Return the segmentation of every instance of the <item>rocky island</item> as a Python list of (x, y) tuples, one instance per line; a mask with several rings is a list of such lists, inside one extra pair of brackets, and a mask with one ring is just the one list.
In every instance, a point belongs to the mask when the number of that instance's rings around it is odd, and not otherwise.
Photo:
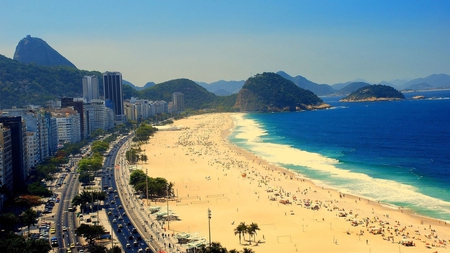
[(341, 99), (340, 102), (356, 102), (377, 101), (386, 101), (401, 100), (405, 99), (404, 95), (393, 87), (385, 85), (368, 85), (357, 90), (353, 92), (347, 96)]
[(247, 80), (238, 94), (235, 106), (238, 109), (243, 112), (273, 112), (296, 111), (318, 109), (322, 109), (330, 107), (329, 105), (324, 103), (319, 97), (312, 92), (301, 88), (297, 86), (291, 81), (286, 79), (275, 73), (266, 73), (258, 74), (252, 77)]

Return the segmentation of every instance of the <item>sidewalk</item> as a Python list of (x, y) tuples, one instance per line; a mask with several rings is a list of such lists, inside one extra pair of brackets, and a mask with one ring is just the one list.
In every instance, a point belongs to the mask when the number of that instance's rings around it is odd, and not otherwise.
[(123, 156), (123, 152), (126, 148), (126, 144), (122, 146), (121, 150), (116, 158), (116, 164), (120, 164), (121, 167), (115, 174), (116, 181), (118, 185), (120, 198), (121, 198), (123, 203), (128, 203), (124, 207), (127, 213), (133, 212), (134, 216), (139, 220), (133, 220), (136, 228), (146, 241), (153, 248), (155, 252), (164, 251), (168, 253), (173, 252), (186, 252), (186, 249), (181, 245), (177, 243), (177, 241), (170, 232), (165, 232), (164, 223), (161, 224), (156, 218), (152, 216), (148, 207), (140, 203), (143, 201), (134, 196), (132, 187), (127, 183), (130, 175), (130, 167), (125, 165), (127, 164)]

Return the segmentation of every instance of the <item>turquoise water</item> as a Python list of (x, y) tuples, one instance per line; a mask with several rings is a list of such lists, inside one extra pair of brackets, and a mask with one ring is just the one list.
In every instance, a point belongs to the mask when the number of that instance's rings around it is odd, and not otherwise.
[(418, 94), (427, 96), (425, 100), (409, 100), (390, 102), (340, 103), (337, 98), (324, 98), (324, 101), (332, 105), (334, 109), (288, 113), (246, 114), (235, 120), (235, 128), (229, 139), (237, 145), (256, 154), (273, 163), (295, 171), (313, 180), (317, 183), (338, 189), (345, 192), (392, 204), (409, 208), (418, 214), (444, 220), (450, 220), (450, 132), (450, 91), (425, 92), (404, 94), (408, 98)]

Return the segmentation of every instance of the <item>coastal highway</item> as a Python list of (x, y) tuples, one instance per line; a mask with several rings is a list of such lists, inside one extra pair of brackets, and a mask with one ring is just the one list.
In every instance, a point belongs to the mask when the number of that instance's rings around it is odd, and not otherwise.
[(122, 247), (125, 252), (148, 252), (152, 252), (146, 242), (144, 238), (140, 235), (133, 222), (125, 210), (123, 205), (126, 205), (127, 199), (124, 200), (119, 197), (119, 189), (115, 179), (115, 174), (118, 173), (120, 166), (116, 166), (115, 162), (120, 148), (131, 136), (128, 136), (117, 143), (111, 150), (104, 163), (104, 167), (102, 175), (102, 188), (108, 192), (105, 207), (108, 214), (108, 218), (110, 222), (111, 229), (114, 230)]
[[(75, 212), (69, 212), (68, 210), (71, 205), (71, 201), (78, 193), (79, 183), (77, 179), (79, 174), (67, 172), (66, 182), (63, 186), (62, 190), (60, 194), (60, 203), (57, 209), (55, 216), (55, 228), (56, 232), (55, 234), (58, 240), (58, 252), (62, 253), (67, 251), (65, 249), (69, 248), (71, 243), (73, 243), (77, 246), (81, 245), (79, 239), (75, 234), (76, 222)], [(75, 164), (71, 170), (74, 171), (76, 166)], [(72, 252), (77, 252), (75, 248)], [(64, 226), (67, 229), (63, 229)]]

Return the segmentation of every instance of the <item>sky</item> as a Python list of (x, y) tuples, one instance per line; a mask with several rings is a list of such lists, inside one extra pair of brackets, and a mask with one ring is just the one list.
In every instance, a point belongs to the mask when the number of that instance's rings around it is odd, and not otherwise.
[(220, 80), (244, 80), (258, 73), (284, 71), (292, 76), (300, 75), (314, 82), (330, 84), (360, 79), (373, 83), (398, 79), (412, 79), (440, 73), (450, 74), (450, 1), (445, 0), (371, 1), (367, 0), (341, 1), (301, 0), (247, 0), (235, 1), (203, 0), (165, 1), (141, 0), (132, 1), (98, 0), (94, 1), (26, 0), (16, 1), (0, 0), (0, 53), (12, 59), (18, 42), (28, 35), (41, 38), (80, 69), (102, 71), (119, 71), (126, 80), (139, 87), (150, 81), (157, 83), (182, 78), (209, 83)]

